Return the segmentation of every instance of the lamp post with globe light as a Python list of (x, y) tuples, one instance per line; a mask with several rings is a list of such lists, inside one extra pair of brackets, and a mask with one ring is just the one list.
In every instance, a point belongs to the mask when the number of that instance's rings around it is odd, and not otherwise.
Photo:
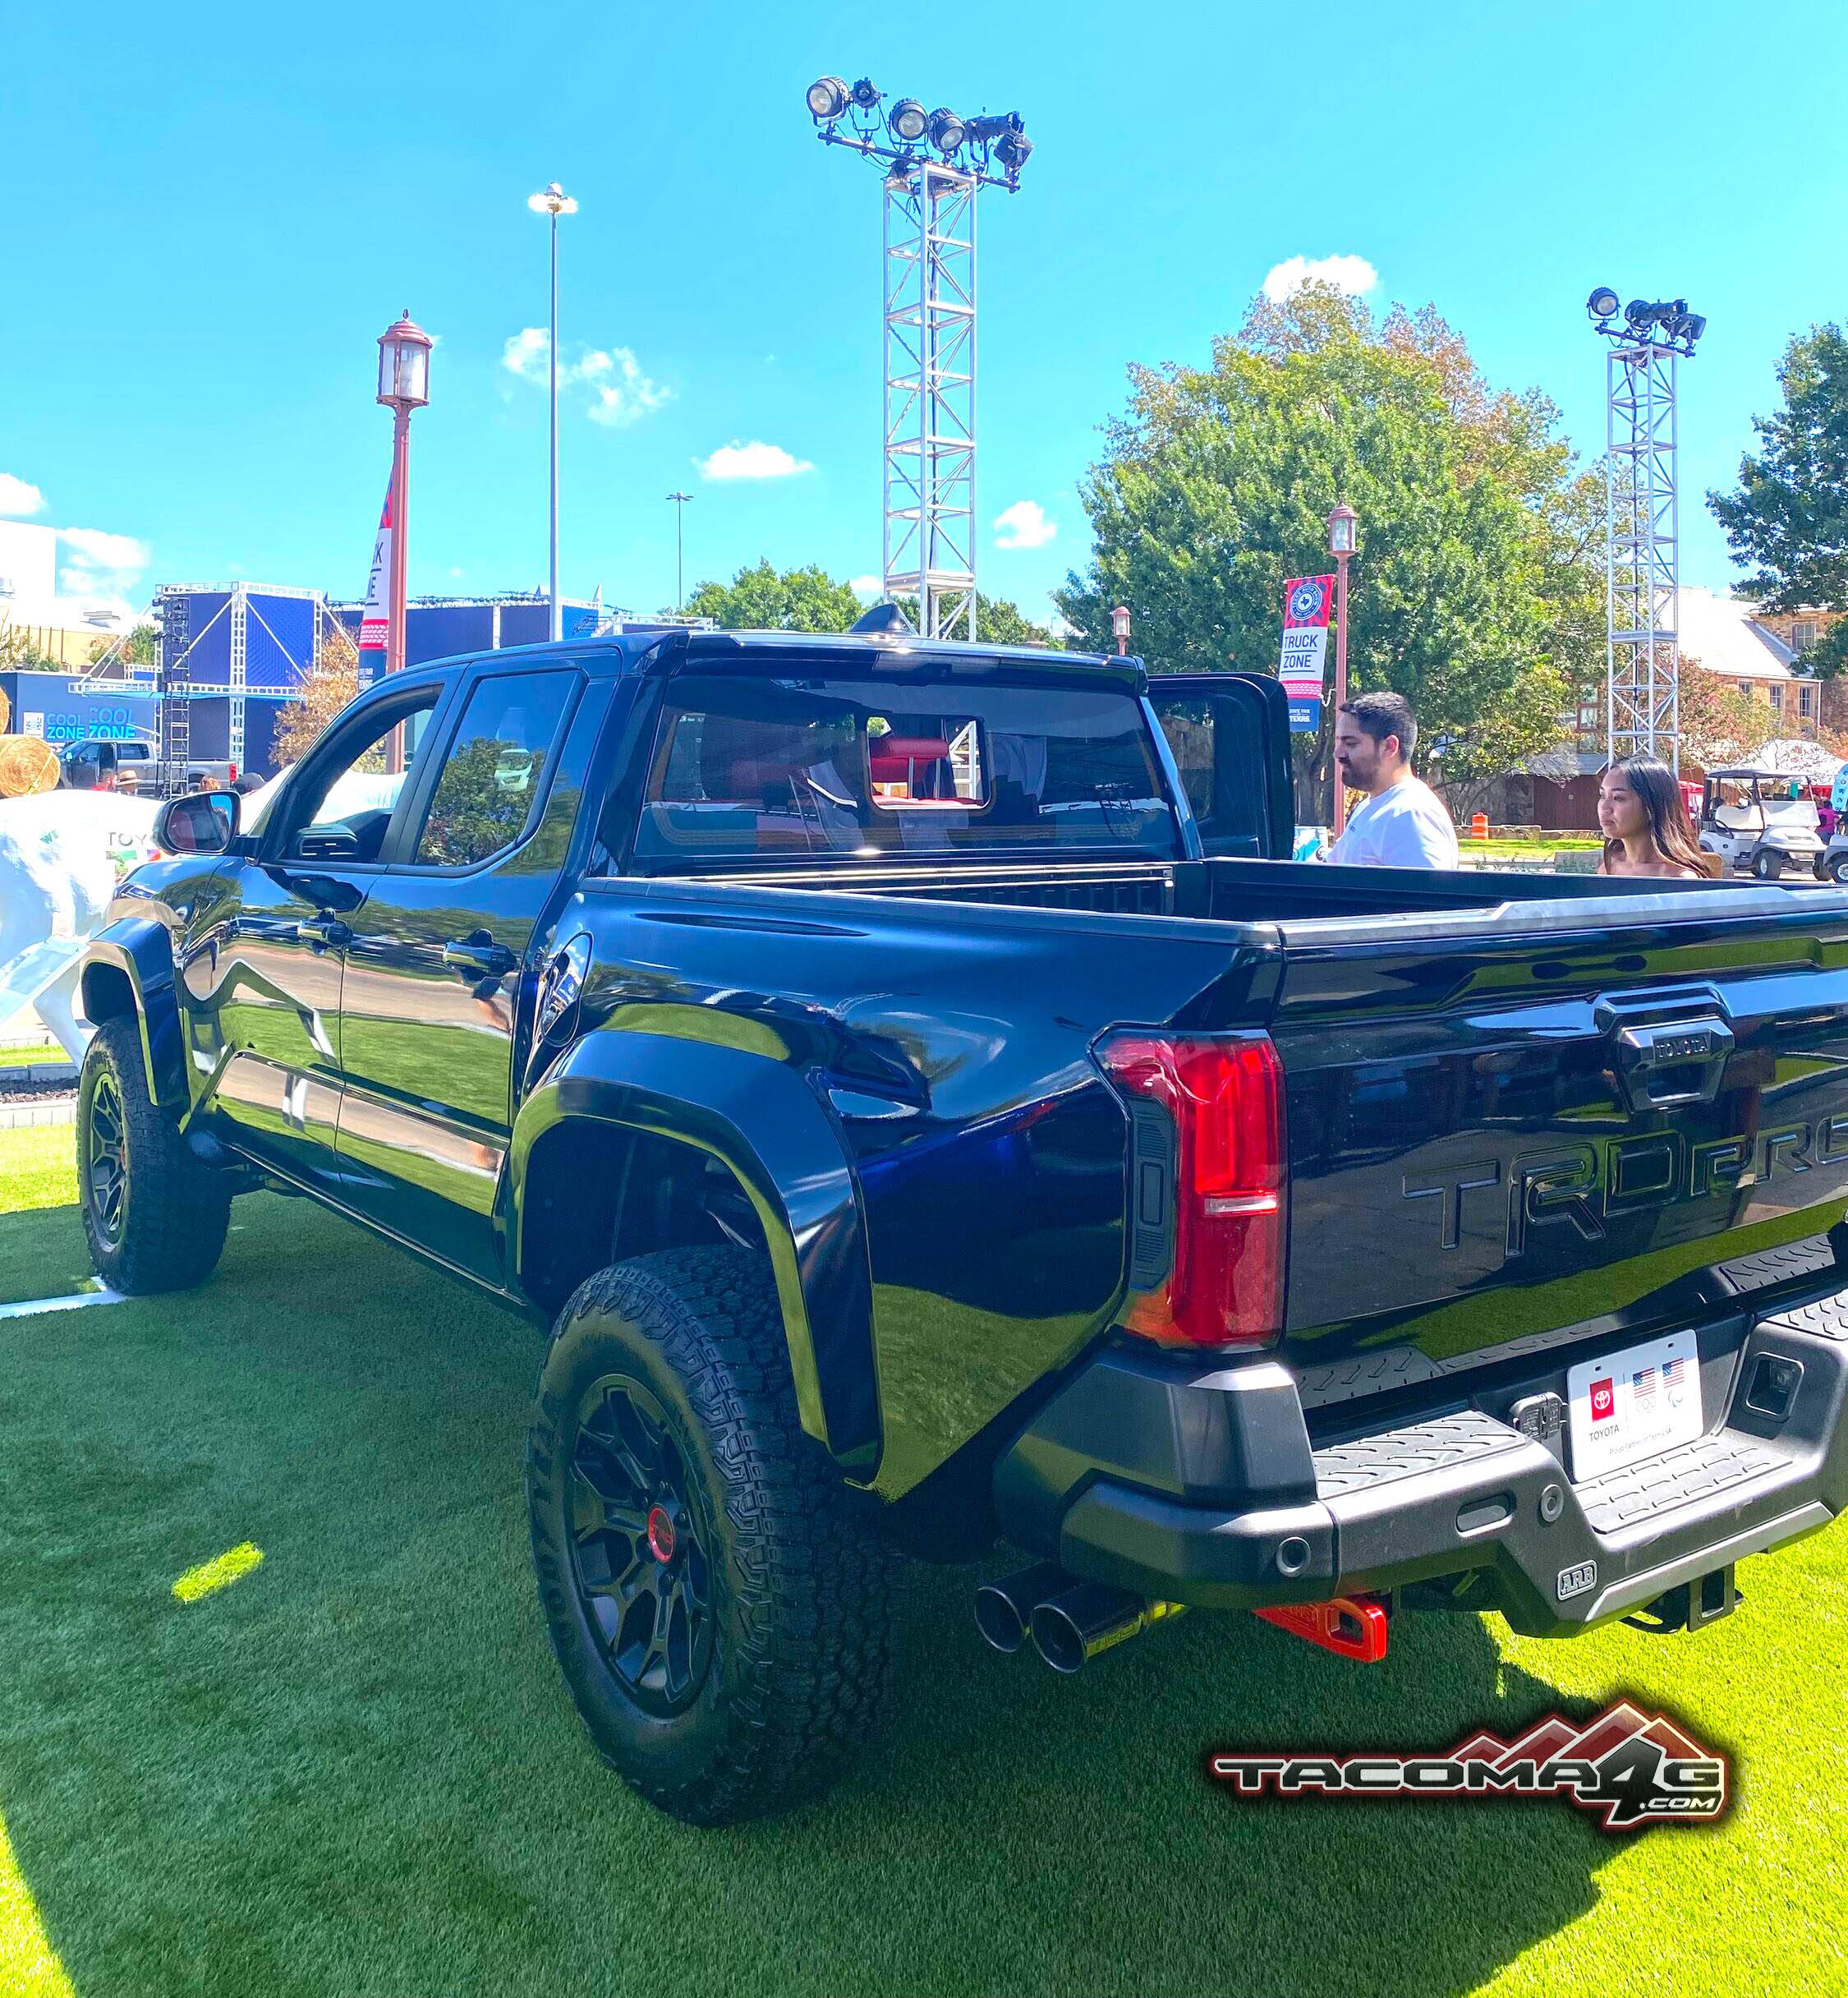
[[(1335, 709), (1336, 717), (1347, 700), (1348, 564), (1357, 546), (1358, 516), (1354, 509), (1341, 503), (1329, 515), (1330, 550), (1337, 563)], [(1345, 829), (1346, 816), (1345, 790), (1338, 764), (1333, 767), (1332, 831), (1338, 838)]]
[(528, 198), (529, 209), (550, 216), (550, 306), (548, 342), (550, 413), (549, 568), (549, 637), (556, 642), (562, 636), (562, 619), (559, 581), (559, 375), (558, 340), (559, 276), (558, 221), (560, 215), (576, 213), (579, 204), (555, 182)]
[[(393, 449), (390, 509), (392, 527), (388, 633), (385, 669), (388, 674), (402, 670), (405, 664), (407, 555), (408, 535), (407, 508), (408, 426), (411, 410), (427, 405), (430, 356), (434, 340), (411, 320), (407, 310), (379, 338), (379, 389), (376, 401), (393, 411)], [(402, 770), (402, 733), (394, 729), (388, 751), (388, 767)]]

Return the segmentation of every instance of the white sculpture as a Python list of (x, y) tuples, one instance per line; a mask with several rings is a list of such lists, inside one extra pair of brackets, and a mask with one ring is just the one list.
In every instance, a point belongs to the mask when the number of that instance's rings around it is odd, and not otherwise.
[(74, 1063), (81, 1061), (89, 1034), (76, 1015), (76, 960), (86, 939), (103, 922), (122, 874), (157, 853), (151, 835), (158, 801), (105, 790), (62, 790), (21, 798), (0, 799), (0, 1033), (18, 1024), (20, 1015), (32, 1006)]

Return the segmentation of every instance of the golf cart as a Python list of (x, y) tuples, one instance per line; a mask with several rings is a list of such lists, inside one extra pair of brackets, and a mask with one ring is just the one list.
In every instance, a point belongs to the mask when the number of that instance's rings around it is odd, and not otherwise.
[(1834, 779), (1829, 793), (1833, 822), (1828, 828), (1827, 841), (1819, 871), (1828, 879), (1840, 884), (1848, 880), (1848, 764), (1844, 764)]
[(1699, 827), (1699, 844), (1703, 849), (1720, 855), (1726, 868), (1747, 870), (1761, 880), (1777, 880), (1788, 866), (1821, 875), (1824, 853), (1817, 808), (1802, 778), (1752, 768), (1723, 768), (1708, 772), (1703, 790)]

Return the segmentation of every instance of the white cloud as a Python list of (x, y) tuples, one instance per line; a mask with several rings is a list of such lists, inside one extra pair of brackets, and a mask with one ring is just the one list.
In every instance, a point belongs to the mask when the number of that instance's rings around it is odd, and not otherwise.
[(1368, 260), (1354, 255), (1338, 255), (1311, 260), (1298, 254), (1277, 264), (1266, 274), (1261, 288), (1263, 296), (1272, 303), (1280, 303), (1298, 290), (1310, 284), (1326, 284), (1353, 296), (1369, 292), (1377, 282), (1377, 271)]
[(150, 559), (147, 546), (134, 537), (100, 530), (67, 527), (57, 531), (61, 564), (57, 574), (60, 593), (80, 601), (87, 608), (104, 608), (114, 615), (126, 615), (127, 599), (138, 592), (139, 578)]
[(37, 513), (44, 509), (44, 500), (41, 489), (10, 473), (0, 473), (0, 516), (22, 517)]
[(719, 448), (705, 459), (693, 461), (704, 478), (715, 481), (771, 479), (793, 476), (815, 469), (811, 462), (797, 458), (782, 447), (755, 440), (745, 444), (736, 440)]
[(99, 530), (67, 528), (58, 530), (59, 538), (74, 564), (88, 569), (137, 573), (146, 566), (149, 558), (147, 546), (133, 537)]
[(526, 328), (508, 338), (503, 345), (502, 367), (521, 379), (543, 384), (548, 378), (549, 331), (545, 328)]
[(883, 578), (876, 574), (864, 574), (851, 579), (848, 587), (857, 596), (862, 597), (876, 597), (882, 594), (884, 587)]
[(1057, 533), (1057, 525), (1048, 518), (1038, 502), (1025, 500), (1013, 503), (995, 518), (995, 546), (1005, 550), (1039, 548), (1051, 541)]
[[(568, 352), (560, 356), (559, 375), (559, 388), (588, 387), (593, 392), (585, 411), (591, 421), (609, 427), (627, 426), (670, 399), (671, 391), (645, 375), (632, 350), (622, 346), (605, 350), (582, 348), (574, 357)], [(502, 368), (518, 379), (538, 385), (547, 385), (549, 379), (549, 336), (547, 328), (527, 327), (504, 341)]]
[(632, 350), (619, 348), (588, 354), (582, 366), (582, 378), (593, 383), (596, 399), (587, 411), (591, 421), (609, 426), (624, 426), (669, 401), (672, 392), (644, 375)]

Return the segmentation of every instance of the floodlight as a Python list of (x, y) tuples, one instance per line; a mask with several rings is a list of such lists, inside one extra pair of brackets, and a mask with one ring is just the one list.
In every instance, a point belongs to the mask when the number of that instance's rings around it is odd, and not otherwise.
[(1586, 303), (1588, 315), (1594, 320), (1607, 320), (1617, 313), (1620, 308), (1620, 300), (1615, 291), (1607, 287), (1598, 287), (1592, 292)]
[(1690, 347), (1701, 338), (1706, 329), (1707, 320), (1704, 315), (1692, 312), (1685, 312), (1681, 316), (1681, 335)]
[(868, 78), (862, 76), (852, 85), (851, 96), (853, 105), (863, 110), (870, 110), (876, 106), (881, 94)]
[(939, 107), (930, 114), (927, 128), (930, 142), (945, 155), (954, 152), (963, 142), (965, 136), (965, 127), (963, 120), (946, 107)]
[(1033, 148), (1032, 143), (1019, 128), (1017, 122), (1015, 127), (1004, 133), (995, 144), (994, 156), (1010, 175), (1017, 173), (1024, 165)]
[(895, 137), (906, 145), (914, 144), (924, 137), (928, 124), (927, 114), (921, 103), (915, 99), (905, 98), (897, 101), (888, 117), (887, 124)]
[(1632, 330), (1639, 334), (1646, 330), (1657, 317), (1658, 309), (1653, 303), (1640, 299), (1633, 299), (1625, 309), (1625, 317)]
[(808, 87), (806, 101), (812, 117), (819, 122), (836, 119), (845, 111), (848, 100), (848, 88), (841, 78), (828, 76), (818, 79)]

